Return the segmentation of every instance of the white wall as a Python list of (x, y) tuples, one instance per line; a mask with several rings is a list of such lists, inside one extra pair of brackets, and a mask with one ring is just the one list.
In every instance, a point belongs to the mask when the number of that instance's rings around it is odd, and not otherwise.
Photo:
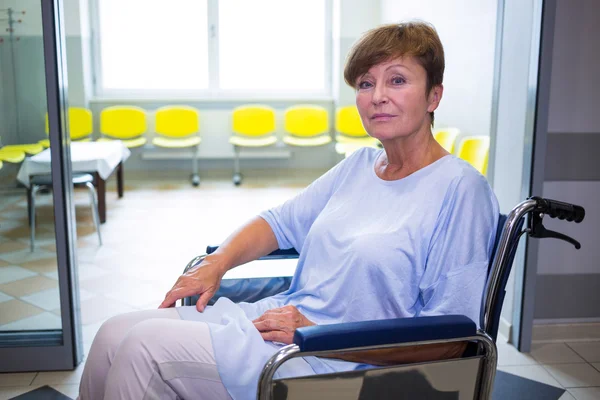
[(493, 86), (497, 0), (422, 0), (418, 1), (404, 0), (381, 0), (381, 17), (383, 23), (395, 23), (411, 19), (419, 19), (432, 23), (437, 30), (445, 50), (446, 68), (444, 78), (444, 97), (436, 113), (436, 127), (453, 126), (460, 128), (463, 135), (489, 135), (491, 117), (492, 91)]
[(334, 95), (337, 105), (343, 106), (355, 104), (355, 90), (344, 83), (343, 74), (346, 57), (351, 47), (361, 36), (365, 32), (376, 27), (381, 24), (380, 0), (369, 1), (355, 0), (340, 0), (338, 8), (339, 12), (339, 39), (333, 44), (339, 48), (334, 63), (338, 63), (333, 75), (334, 81), (334, 88), (336, 88)]

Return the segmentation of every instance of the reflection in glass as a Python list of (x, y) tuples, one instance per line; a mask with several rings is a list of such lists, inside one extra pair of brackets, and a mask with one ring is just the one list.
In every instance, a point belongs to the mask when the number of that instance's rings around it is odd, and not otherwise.
[(28, 158), (45, 150), (39, 141), (45, 139), (46, 87), (40, 1), (0, 1), (0, 160), (2, 164), (0, 171), (0, 333), (61, 329), (61, 315), (56, 253), (53, 205), (51, 191), (41, 190), (36, 197), (35, 251), (31, 251), (31, 242), (28, 208), (28, 179), (17, 181), (17, 174)]

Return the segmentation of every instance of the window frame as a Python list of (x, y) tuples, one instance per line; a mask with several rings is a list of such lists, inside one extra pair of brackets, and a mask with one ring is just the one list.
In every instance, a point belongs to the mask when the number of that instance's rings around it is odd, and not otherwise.
[(278, 92), (267, 92), (227, 90), (219, 88), (219, 0), (207, 0), (208, 58), (208, 88), (203, 90), (179, 90), (173, 89), (165, 90), (141, 89), (137, 90), (125, 89), (105, 89), (103, 85), (103, 73), (101, 63), (101, 37), (99, 3), (103, 0), (90, 0), (90, 13), (92, 72), (92, 85), (95, 99), (142, 100), (162, 99), (183, 100), (213, 100), (224, 101), (247, 100), (314, 99), (330, 99), (333, 94), (332, 68), (333, 64), (333, 0), (324, 0), (325, 12), (324, 62), (325, 67), (323, 72), (325, 85), (324, 90), (311, 92), (289, 90)]

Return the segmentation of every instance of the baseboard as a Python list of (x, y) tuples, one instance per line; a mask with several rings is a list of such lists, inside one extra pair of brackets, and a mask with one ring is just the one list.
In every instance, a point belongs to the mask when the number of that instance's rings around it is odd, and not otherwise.
[(512, 324), (504, 318), (500, 316), (498, 333), (508, 340), (508, 342), (511, 342), (512, 336)]
[(581, 341), (600, 341), (600, 323), (596, 318), (584, 321), (579, 320), (538, 320), (534, 321), (532, 337), (532, 342), (565, 342), (570, 341), (574, 342)]

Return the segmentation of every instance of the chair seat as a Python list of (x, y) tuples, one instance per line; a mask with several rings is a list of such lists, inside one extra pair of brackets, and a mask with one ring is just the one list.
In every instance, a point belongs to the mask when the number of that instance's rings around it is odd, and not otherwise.
[[(49, 173), (44, 175), (33, 175), (30, 180), (30, 185), (43, 186), (48, 186), (52, 185), (52, 177)], [(93, 183), (94, 178), (91, 174), (83, 173), (77, 173), (73, 175), (72, 181), (74, 185), (82, 185), (88, 183)]]
[(376, 147), (378, 140), (373, 138), (369, 136), (365, 136), (361, 137), (344, 135), (338, 133), (335, 138), (337, 143), (354, 144), (359, 144), (363, 146), (368, 146), (372, 145)]
[(147, 138), (143, 137), (139, 137), (131, 139), (120, 139), (105, 137), (101, 138), (100, 138), (96, 141), (101, 142), (106, 142), (118, 140), (122, 141), (124, 145), (128, 148), (131, 148), (140, 147), (146, 144), (147, 140)]
[(34, 143), (32, 144), (28, 144), (10, 145), (4, 146), (3, 149), (10, 150), (20, 150), (28, 154), (33, 155), (40, 153), (44, 149), (42, 145), (38, 143)]
[(330, 136), (326, 134), (317, 136), (314, 137), (306, 138), (289, 135), (286, 135), (283, 139), (284, 143), (294, 146), (306, 147), (310, 147), (326, 145), (332, 141)]
[(170, 148), (185, 148), (192, 147), (197, 145), (201, 142), (201, 138), (198, 136), (190, 136), (192, 137), (176, 138), (156, 137), (152, 140), (152, 144), (159, 147)]
[(230, 137), (229, 142), (234, 145), (244, 147), (264, 147), (272, 145), (277, 142), (277, 136), (271, 135), (265, 137), (248, 138), (236, 135)]
[(22, 150), (6, 149), (5, 147), (0, 149), (0, 161), (4, 161), (12, 163), (18, 163), (22, 162), (25, 158), (25, 152)]

